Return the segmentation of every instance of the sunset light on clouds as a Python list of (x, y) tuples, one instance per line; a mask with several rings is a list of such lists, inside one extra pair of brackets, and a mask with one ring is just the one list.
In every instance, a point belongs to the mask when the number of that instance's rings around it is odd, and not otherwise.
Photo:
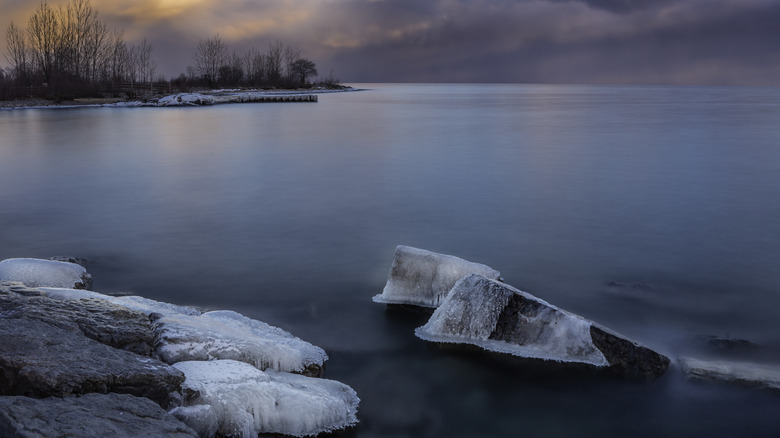
[[(102, 19), (111, 27), (124, 30), (127, 41), (136, 42), (146, 38), (151, 43), (162, 74), (174, 77), (192, 63), (192, 52), (198, 41), (218, 33), (235, 52), (242, 53), (251, 47), (264, 47), (276, 38), (298, 48), (326, 72), (332, 68), (337, 76), (348, 81), (595, 83), (742, 84), (747, 85), (780, 84), (780, 26), (780, 2), (769, 0), (664, 0), (651, 2), (628, 0), (438, 0), (422, 2), (409, 0), (304, 0), (300, 1), (198, 0), (130, 1), (92, 0)], [(5, 29), (11, 21), (22, 26), (38, 3), (2, 0), (0, 24)]]

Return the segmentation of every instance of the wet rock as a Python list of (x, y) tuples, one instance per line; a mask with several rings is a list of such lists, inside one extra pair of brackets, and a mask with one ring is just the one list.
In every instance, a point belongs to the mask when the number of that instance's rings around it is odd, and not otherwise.
[(34, 397), (64, 396), (76, 394), (117, 392), (147, 397), (163, 406), (176, 404), (184, 377), (181, 372), (155, 359), (110, 347), (87, 337), (80, 331), (64, 329), (36, 319), (2, 317), (0, 324), (0, 395), (20, 395)]
[(46, 294), (45, 290), (24, 287), (19, 284), (7, 284), (0, 284), (0, 314), (7, 318), (35, 320), (67, 330), (79, 332), (96, 341), (117, 348), (148, 356), (154, 352), (154, 337), (148, 317), (144, 314), (100, 299), (59, 300), (37, 295)]
[(780, 367), (774, 365), (746, 362), (724, 361), (708, 361), (687, 357), (683, 357), (677, 360), (682, 370), (687, 377), (694, 380), (716, 381), (744, 386), (776, 390), (780, 390)]
[(570, 362), (609, 368), (629, 376), (648, 377), (662, 375), (669, 366), (669, 359), (658, 353), (581, 317), (556, 307), (532, 295), (495, 280), (472, 274), (460, 279), (426, 324), (416, 330), (417, 336), (427, 341), (470, 344), (492, 351), (523, 357), (562, 362)]
[(5, 437), (31, 438), (36, 437), (125, 438), (133, 438), (141, 436), (155, 437), (198, 437), (194, 431), (150, 400), (129, 395), (113, 393), (109, 394), (90, 394), (78, 397), (36, 399), (25, 397), (0, 397), (0, 436)]
[(74, 263), (50, 260), (26, 258), (17, 258), (0, 261), (0, 282), (15, 281), (23, 283), (29, 287), (57, 287), (79, 289), (90, 289), (92, 284), (92, 279), (84, 267)]
[(85, 268), (89, 267), (88, 265), (92, 263), (92, 260), (85, 258), (81, 257), (63, 256), (54, 256), (47, 259), (49, 260), (58, 261), (71, 263), (79, 265)]
[(453, 256), (440, 254), (421, 249), (405, 246), (397, 246), (387, 282), (382, 293), (372, 298), (374, 302), (396, 305), (411, 305), (435, 308), (452, 288), (459, 279), (468, 274), (478, 274), (491, 279), (500, 279), (500, 273), (486, 265), (475, 263)]

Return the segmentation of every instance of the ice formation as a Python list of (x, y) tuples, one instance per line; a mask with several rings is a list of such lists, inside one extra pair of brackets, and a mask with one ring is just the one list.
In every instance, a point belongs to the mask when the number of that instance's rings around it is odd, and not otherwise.
[(471, 262), (453, 256), (440, 254), (421, 249), (405, 246), (397, 246), (387, 282), (382, 293), (373, 297), (373, 301), (380, 303), (393, 304), (408, 304), (433, 308), (438, 307), (442, 300), (459, 279), (468, 274), (479, 274), (491, 279), (499, 279), (501, 273), (485, 265)]
[(46, 288), (39, 288), (43, 294), (52, 299), (70, 299), (74, 300), (87, 298), (102, 299), (129, 309), (138, 311), (147, 315), (154, 313), (162, 315), (180, 314), (189, 315), (199, 315), (201, 312), (194, 308), (186, 306), (182, 306), (164, 302), (157, 301), (138, 296), (112, 296), (90, 291), (74, 289), (44, 287)]
[(426, 341), (471, 344), (489, 350), (524, 357), (567, 362), (576, 362), (608, 367), (609, 362), (592, 340), (590, 331), (591, 323), (583, 318), (560, 309), (534, 296), (497, 281), (479, 275), (473, 274), (460, 279), (426, 324), (415, 331), (416, 335)]
[(0, 281), (18, 281), (29, 287), (52, 287), (86, 289), (91, 285), (91, 277), (84, 267), (73, 263), (49, 260), (26, 258), (14, 258), (0, 261)]
[(188, 403), (188, 407), (175, 409), (171, 412), (203, 436), (208, 436), (216, 421), (216, 433), (227, 436), (255, 437), (260, 433), (274, 433), (302, 437), (340, 429), (357, 423), (356, 413), (359, 400), (354, 390), (348, 386), (336, 381), (314, 378), (274, 371), (263, 372), (245, 363), (231, 360), (193, 361), (180, 362), (173, 365), (185, 374), (184, 388), (197, 392), (197, 396)]
[(181, 314), (172, 314), (164, 315), (154, 321), (153, 328), (155, 332), (157, 352), (165, 362), (172, 364), (183, 361), (225, 359), (231, 359), (248, 363), (262, 370), (269, 369), (292, 372), (303, 372), (312, 367), (320, 370), (327, 356), (324, 350), (300, 339), (281, 329), (256, 320), (251, 319), (232, 311), (213, 311), (197, 316)]
[(181, 93), (174, 95), (166, 96), (158, 100), (158, 106), (189, 106), (212, 105), (216, 102), (213, 96), (205, 95), (197, 93)]

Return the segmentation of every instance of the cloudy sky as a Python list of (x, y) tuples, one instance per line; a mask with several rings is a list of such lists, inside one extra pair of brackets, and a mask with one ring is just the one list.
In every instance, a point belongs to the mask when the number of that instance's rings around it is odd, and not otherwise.
[[(151, 43), (161, 74), (174, 77), (192, 63), (192, 54), (197, 41), (219, 33), (231, 48), (241, 53), (250, 47), (265, 48), (271, 40), (278, 39), (301, 50), (303, 54), (316, 62), (321, 73), (332, 72), (344, 82), (465, 82), (780, 85), (780, 0), (91, 0), (103, 20), (112, 27), (124, 29), (127, 41), (136, 42), (146, 37)], [(30, 11), (39, 4), (39, 0), (0, 0), (0, 25), (4, 31), (11, 20), (24, 27)]]

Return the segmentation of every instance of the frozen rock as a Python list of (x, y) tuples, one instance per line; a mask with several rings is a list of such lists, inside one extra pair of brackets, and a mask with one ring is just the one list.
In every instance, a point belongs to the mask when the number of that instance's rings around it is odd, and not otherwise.
[(416, 330), (417, 336), (425, 340), (435, 342), (471, 344), (492, 351), (523, 357), (563, 362), (581, 363), (599, 367), (610, 367), (630, 375), (645, 376), (661, 375), (668, 368), (668, 358), (574, 314), (558, 308), (530, 294), (484, 276), (473, 274), (465, 277), (456, 284), (425, 325)]
[(25, 397), (0, 397), (0, 437), (28, 437), (133, 438), (141, 436), (172, 437), (181, 438), (198, 436), (193, 430), (172, 416), (151, 400), (124, 394), (90, 394), (78, 397), (36, 399)]
[(148, 315), (155, 313), (163, 315), (176, 314), (195, 315), (199, 315), (201, 312), (195, 308), (157, 301), (139, 296), (112, 296), (90, 291), (76, 289), (56, 288), (38, 288), (42, 294), (50, 298), (60, 300), (76, 300), (89, 298), (94, 299), (99, 299)]
[(698, 380), (718, 381), (746, 386), (776, 390), (780, 390), (780, 367), (774, 365), (745, 362), (721, 361), (709, 361), (686, 357), (682, 357), (678, 361), (682, 370), (689, 379)]
[(197, 93), (181, 93), (174, 95), (166, 96), (158, 100), (158, 106), (190, 106), (213, 105), (215, 101), (214, 97)]
[[(182, 387), (196, 395), (189, 403), (192, 410), (178, 409), (173, 413), (187, 424), (198, 429), (202, 435), (203, 416), (217, 419), (217, 434), (233, 436), (255, 437), (260, 433), (271, 433), (302, 437), (345, 428), (357, 423), (356, 413), (359, 400), (355, 392), (350, 387), (339, 382), (274, 371), (263, 372), (246, 363), (230, 360), (178, 362), (173, 366), (184, 372), (186, 379)], [(207, 417), (205, 424), (210, 423)]]
[(92, 280), (85, 268), (77, 264), (59, 261), (27, 258), (4, 259), (0, 264), (0, 282), (9, 281), (21, 282), (30, 287), (55, 287), (79, 289), (89, 289), (92, 284)]
[(406, 304), (433, 308), (437, 307), (459, 279), (468, 274), (478, 274), (494, 280), (500, 278), (499, 272), (485, 265), (471, 262), (449, 255), (440, 254), (421, 249), (405, 246), (397, 246), (387, 282), (381, 294), (372, 298), (374, 302), (389, 304)]
[[(148, 317), (143, 314), (95, 297), (101, 295), (89, 291), (65, 289), (33, 288), (24, 288), (0, 285), (0, 315), (11, 320), (22, 319), (39, 321), (63, 329), (82, 334), (98, 342), (117, 348), (148, 356), (154, 351), (154, 337)], [(52, 299), (45, 295), (71, 294), (84, 295), (86, 299), (72, 300)], [(36, 296), (39, 292), (42, 296)]]
[(167, 315), (176, 315), (178, 314), (196, 316), (202, 313), (195, 308), (157, 301), (138, 296), (122, 296), (120, 297), (110, 297), (108, 301), (148, 315), (154, 314)]
[(230, 359), (248, 363), (262, 370), (269, 369), (307, 374), (317, 376), (321, 375), (323, 364), (327, 359), (327, 355), (322, 349), (302, 340), (279, 328), (271, 326), (263, 322), (251, 319), (232, 311), (211, 311), (198, 316), (179, 314), (162, 315), (156, 318), (153, 323), (156, 339), (157, 352), (164, 361), (170, 364), (185, 361), (199, 360)]
[(114, 392), (146, 397), (163, 406), (168, 406), (178, 400), (182, 382), (185, 378), (181, 372), (157, 360), (108, 346), (86, 337), (80, 331), (64, 329), (39, 320), (20, 317), (1, 317), (0, 325), (0, 395), (19, 395), (33, 397), (64, 396), (77, 394)]

